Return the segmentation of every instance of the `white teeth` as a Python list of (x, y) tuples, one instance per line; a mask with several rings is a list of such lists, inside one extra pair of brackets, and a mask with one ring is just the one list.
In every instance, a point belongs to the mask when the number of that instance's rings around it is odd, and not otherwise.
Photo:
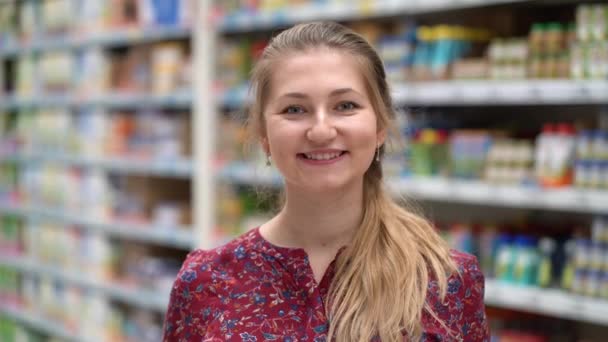
[(339, 152), (336, 152), (332, 153), (328, 153), (310, 154), (308, 153), (304, 155), (309, 159), (318, 160), (328, 160), (336, 158), (342, 154)]

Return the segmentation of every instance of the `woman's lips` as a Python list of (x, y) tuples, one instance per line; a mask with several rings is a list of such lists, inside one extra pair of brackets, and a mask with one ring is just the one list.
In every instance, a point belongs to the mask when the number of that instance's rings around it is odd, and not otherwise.
[(305, 153), (300, 153), (297, 155), (299, 159), (306, 163), (310, 165), (326, 165), (335, 163), (343, 159), (349, 153), (346, 151), (341, 151), (338, 155), (332, 158), (326, 159), (325, 158), (321, 159), (315, 159), (307, 157)]

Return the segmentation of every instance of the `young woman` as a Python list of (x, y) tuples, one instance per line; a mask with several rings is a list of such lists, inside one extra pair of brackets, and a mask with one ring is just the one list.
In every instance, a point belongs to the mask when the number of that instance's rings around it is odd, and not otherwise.
[(197, 250), (189, 254), (174, 284), (164, 326), (164, 341), (419, 341), (490, 341), (483, 302), (484, 278), (474, 257), (450, 249), (428, 222), (395, 203), (383, 186), (381, 160), (385, 141), (395, 115), (382, 63), (375, 51), (361, 36), (336, 23), (319, 22), (298, 25), (277, 35), (266, 48), (254, 69), (251, 80), (255, 97), (250, 115), (250, 128), (271, 162), (278, 168), (284, 179), (285, 202), (279, 213), (269, 221), (221, 247), (209, 251)]

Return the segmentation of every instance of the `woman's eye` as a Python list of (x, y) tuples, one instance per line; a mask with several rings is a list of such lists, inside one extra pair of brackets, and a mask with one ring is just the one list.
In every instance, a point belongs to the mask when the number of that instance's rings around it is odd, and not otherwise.
[(298, 106), (288, 106), (281, 112), (288, 114), (296, 114), (303, 113), (304, 111), (304, 109), (302, 107)]
[(343, 102), (338, 105), (337, 108), (340, 111), (351, 111), (356, 109), (360, 107), (355, 103), (353, 102)]

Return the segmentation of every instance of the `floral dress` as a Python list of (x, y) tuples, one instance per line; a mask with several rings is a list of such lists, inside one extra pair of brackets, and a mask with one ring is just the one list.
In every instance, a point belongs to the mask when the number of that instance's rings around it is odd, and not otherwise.
[[(163, 342), (204, 341), (208, 342), (231, 341), (253, 342), (270, 341), (292, 342), (301, 341), (321, 342), (327, 341), (328, 323), (324, 305), (331, 280), (334, 275), (334, 259), (319, 284), (315, 280), (306, 253), (303, 249), (278, 247), (265, 240), (257, 227), (223, 246), (209, 251), (195, 250), (189, 254), (182, 267), (173, 286), (164, 325)], [(483, 303), (484, 287), (484, 278), (475, 257), (453, 250), (452, 256), (460, 271), (460, 276), (454, 275), (449, 278), (447, 295), (443, 303), (439, 300), (438, 285), (432, 278), (428, 284), (427, 301), (435, 312), (451, 330), (451, 334), (427, 313), (423, 313), (422, 322), (424, 331), (421, 341), (490, 341), (490, 336)]]

